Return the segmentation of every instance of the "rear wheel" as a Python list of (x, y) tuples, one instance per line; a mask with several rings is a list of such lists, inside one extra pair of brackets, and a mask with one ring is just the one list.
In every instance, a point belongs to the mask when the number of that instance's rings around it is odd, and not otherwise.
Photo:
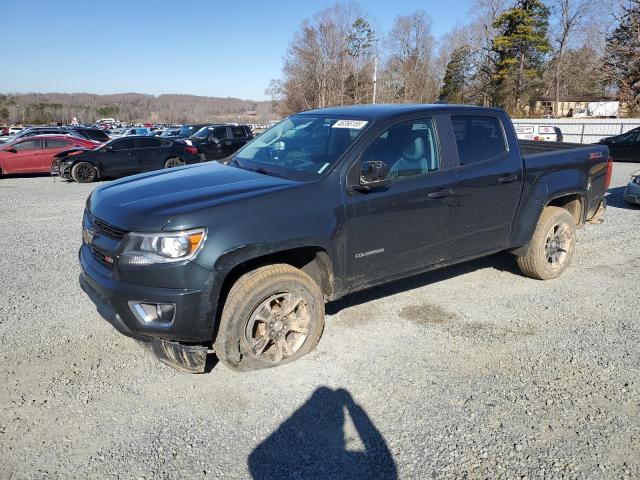
[(259, 268), (240, 277), (231, 289), (223, 309), (219, 331), (214, 347), (220, 360), (233, 370), (244, 371), (273, 367), (293, 361), (312, 351), (316, 346), (321, 336), (324, 326), (324, 302), (318, 285), (306, 274), (298, 269), (286, 264), (277, 264)]
[(87, 162), (79, 162), (73, 166), (71, 171), (71, 175), (74, 180), (79, 183), (89, 183), (95, 181), (97, 178), (97, 171), (94, 166)]
[(556, 278), (569, 266), (575, 252), (575, 236), (576, 228), (574, 219), (568, 211), (559, 207), (546, 207), (542, 212), (531, 242), (525, 255), (518, 258), (517, 262), (522, 272), (529, 277), (542, 280), (546, 280)]
[(173, 157), (168, 159), (167, 159), (164, 165), (164, 168), (172, 168), (181, 166), (185, 165), (185, 161), (178, 157)]

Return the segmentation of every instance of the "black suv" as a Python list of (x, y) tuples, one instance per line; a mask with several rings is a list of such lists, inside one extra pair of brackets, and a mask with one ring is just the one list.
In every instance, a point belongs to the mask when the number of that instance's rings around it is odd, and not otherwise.
[(56, 155), (52, 169), (52, 175), (58, 175), (66, 179), (72, 179), (80, 183), (92, 182), (99, 178), (116, 178), (138, 173), (147, 172), (164, 168), (171, 168), (200, 162), (201, 159), (196, 148), (181, 141), (175, 141), (145, 136), (130, 136), (115, 139), (93, 150), (78, 148), (64, 151)]
[(253, 137), (250, 127), (246, 125), (210, 125), (202, 128), (188, 139), (198, 150), (202, 154), (203, 160), (219, 160), (230, 156), (251, 140)]

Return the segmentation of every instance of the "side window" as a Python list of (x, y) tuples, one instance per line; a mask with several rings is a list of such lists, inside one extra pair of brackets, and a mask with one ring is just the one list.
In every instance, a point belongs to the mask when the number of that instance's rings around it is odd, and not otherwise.
[(117, 141), (112, 144), (113, 150), (116, 151), (129, 150), (134, 148), (135, 144), (135, 143), (134, 139), (122, 139)]
[(216, 128), (215, 128), (212, 134), (212, 137), (217, 138), (215, 139), (222, 140), (228, 138), (227, 127), (218, 127)]
[(155, 138), (150, 137), (148, 138), (142, 138), (138, 139), (139, 148), (159, 148), (161, 145), (161, 141)]
[(246, 131), (245, 133), (245, 128), (241, 126), (231, 127), (232, 136), (235, 138), (246, 138), (247, 136)]
[(40, 148), (40, 141), (38, 140), (28, 140), (30, 141), (25, 141), (14, 145), (14, 149), (19, 152), (22, 151), (32, 150)]
[(460, 165), (467, 165), (493, 159), (508, 151), (503, 128), (499, 119), (495, 117), (485, 116), (452, 116), (451, 121), (455, 135)]
[(52, 149), (63, 148), (69, 146), (69, 142), (65, 141), (66, 140), (54, 139), (46, 139), (45, 142), (45, 149)]
[(434, 124), (431, 119), (422, 119), (401, 123), (393, 126), (378, 137), (363, 153), (361, 157), (363, 162), (374, 161), (381, 161), (387, 165), (389, 172), (389, 178), (393, 179), (421, 175), (436, 171), (440, 168), (440, 161), (438, 153)]

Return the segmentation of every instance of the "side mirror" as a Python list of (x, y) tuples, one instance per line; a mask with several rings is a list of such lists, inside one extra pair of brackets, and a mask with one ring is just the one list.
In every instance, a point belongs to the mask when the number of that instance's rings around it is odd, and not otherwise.
[(367, 192), (388, 187), (391, 183), (391, 179), (389, 177), (389, 169), (385, 162), (379, 161), (368, 161), (362, 163), (361, 168), (359, 185), (353, 187), (357, 190)]
[(17, 153), (17, 151), (14, 147), (10, 147), (4, 150), (7, 152), (13, 153)]
[(113, 152), (114, 150), (112, 145), (108, 145), (110, 146), (105, 147), (104, 151), (109, 152)]

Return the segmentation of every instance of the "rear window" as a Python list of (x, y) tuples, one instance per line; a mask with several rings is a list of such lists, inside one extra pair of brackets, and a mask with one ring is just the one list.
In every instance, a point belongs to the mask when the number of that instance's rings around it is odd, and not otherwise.
[(85, 136), (92, 140), (95, 140), (104, 142), (109, 140), (109, 136), (103, 131), (99, 130), (85, 130), (82, 132), (86, 135)]
[(69, 142), (65, 141), (66, 140), (54, 139), (46, 139), (45, 142), (45, 148), (48, 149), (63, 148), (69, 145)]
[(460, 165), (467, 165), (493, 159), (507, 152), (508, 150), (502, 125), (499, 119), (495, 117), (485, 116), (452, 116), (451, 120), (455, 135)]
[(232, 135), (235, 138), (245, 138), (248, 136), (245, 127), (239, 126), (235, 126), (237, 127), (231, 127)]

